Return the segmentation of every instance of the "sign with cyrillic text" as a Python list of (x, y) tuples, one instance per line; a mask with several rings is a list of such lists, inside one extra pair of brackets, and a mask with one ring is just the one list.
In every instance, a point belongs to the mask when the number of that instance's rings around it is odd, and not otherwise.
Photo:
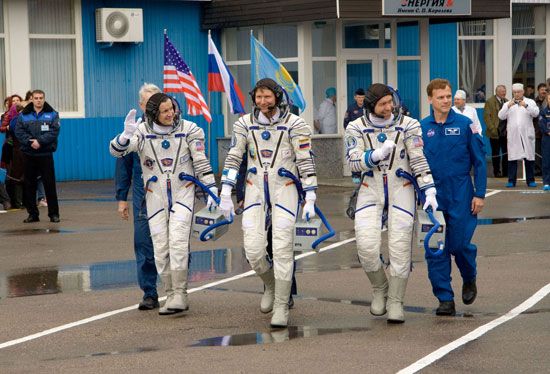
[(388, 16), (428, 16), (446, 16), (471, 15), (471, 0), (383, 0), (382, 14)]

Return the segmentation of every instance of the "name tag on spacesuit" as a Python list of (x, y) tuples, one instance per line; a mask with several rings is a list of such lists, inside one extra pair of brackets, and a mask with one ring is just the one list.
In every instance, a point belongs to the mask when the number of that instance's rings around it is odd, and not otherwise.
[(445, 128), (445, 135), (450, 136), (456, 136), (460, 135), (460, 128)]
[(49, 131), (49, 125), (45, 123), (41, 125), (41, 131)]

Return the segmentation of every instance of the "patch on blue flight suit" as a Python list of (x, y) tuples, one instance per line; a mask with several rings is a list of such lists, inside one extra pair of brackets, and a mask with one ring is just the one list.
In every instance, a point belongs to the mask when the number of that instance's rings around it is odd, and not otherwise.
[(429, 137), (433, 137), (435, 134), (435, 130), (433, 129), (429, 129), (427, 133), (428, 138)]
[(456, 136), (460, 135), (460, 128), (445, 128), (445, 135), (448, 136)]
[(273, 153), (273, 151), (268, 149), (264, 149), (260, 151), (262, 157), (265, 158), (271, 158)]
[(148, 169), (153, 170), (153, 168), (155, 161), (152, 159), (148, 157), (147, 157), (144, 162), (143, 165), (148, 168)]
[(345, 139), (346, 147), (348, 150), (353, 148), (357, 145), (357, 141), (355, 137), (351, 136), (347, 136)]

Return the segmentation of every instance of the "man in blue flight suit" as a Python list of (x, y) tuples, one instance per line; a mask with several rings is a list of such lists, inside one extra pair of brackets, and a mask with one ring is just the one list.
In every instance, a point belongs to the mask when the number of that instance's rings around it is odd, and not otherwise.
[[(477, 223), (477, 215), (483, 208), (486, 189), (486, 166), (484, 145), (480, 126), (472, 123), (470, 119), (451, 110), (452, 102), (452, 89), (449, 81), (444, 79), (433, 79), (427, 87), (428, 100), (432, 107), (432, 114), (421, 121), (425, 155), (430, 167), (438, 194), (437, 200), (446, 220), (446, 230), (445, 249), (443, 255), (435, 256), (427, 250), (426, 255), (429, 278), (431, 282), (434, 295), (438, 298), (440, 304), (436, 311), (436, 315), (455, 315), (454, 294), (451, 285), (451, 255), (453, 255), (463, 280), (462, 299), (464, 304), (472, 304), (477, 296), (476, 277), (476, 261), (477, 247), (471, 242)], [(469, 173), (473, 166), (474, 185)]]
[[(134, 228), (134, 250), (136, 258), (138, 283), (144, 294), (143, 298), (138, 307), (139, 310), (151, 310), (159, 307), (156, 285), (157, 281), (157, 272), (154, 257), (153, 246), (147, 218), (147, 214), (144, 193), (144, 184), (142, 178), (142, 171), (139, 157), (136, 152), (116, 159), (115, 184), (116, 182), (116, 199), (118, 202), (118, 211), (122, 219), (128, 220), (129, 216), (129, 212), (127, 198), (130, 187), (133, 183), (132, 193)], [(155, 93), (161, 92), (157, 86), (145, 83), (141, 88), (139, 92), (139, 105), (143, 112), (148, 99)]]

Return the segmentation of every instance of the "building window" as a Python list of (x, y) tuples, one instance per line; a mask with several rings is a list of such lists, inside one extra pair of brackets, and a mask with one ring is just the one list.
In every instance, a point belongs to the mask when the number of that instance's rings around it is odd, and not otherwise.
[[(313, 79), (312, 83), (313, 95), (311, 106), (313, 111), (314, 123), (314, 133), (319, 134), (338, 134), (337, 114), (340, 107), (340, 103), (336, 102), (334, 107), (330, 107), (330, 102), (323, 103), (327, 97), (327, 90), (331, 88), (335, 90), (337, 86), (336, 41), (336, 22), (332, 21), (316, 21), (311, 24), (312, 46), (312, 75)], [(334, 108), (333, 113), (327, 108)], [(330, 95), (332, 90), (328, 90)]]
[(467, 102), (474, 103), (484, 103), (487, 97), (492, 94), (494, 87), (493, 77), (494, 77), (493, 65), (494, 59), (494, 43), (493, 20), (477, 20), (473, 21), (460, 22), (458, 25), (458, 38), (459, 48), (458, 54), (459, 88), (465, 91), (467, 96)]
[(525, 87), (531, 86), (535, 89), (538, 84), (546, 82), (546, 5), (541, 5), (513, 4), (512, 19), (512, 61), (513, 83), (523, 83)]
[[(3, 0), (0, 0), (0, 66), (6, 67), (5, 56), (5, 44), (4, 23), (4, 14), (3, 9), (4, 7)], [(7, 96), (6, 87), (6, 72), (4, 67), (0, 71), (0, 97), (2, 101)], [(4, 110), (3, 106), (0, 112), (3, 112)]]
[[(245, 96), (245, 111), (252, 107), (251, 99), (247, 93), (251, 91), (255, 82), (251, 82), (250, 30), (253, 29), (253, 34), (284, 66), (292, 77), (294, 81), (298, 84), (298, 57), (297, 25), (270, 25), (268, 26), (241, 29), (239, 28), (225, 29), (223, 32), (223, 39), (224, 43), (223, 54), (224, 59), (234, 78)], [(226, 119), (226, 135), (231, 135), (233, 128), (233, 124), (240, 116), (230, 112), (227, 102), (224, 97), (224, 116)]]
[(76, 40), (74, 2), (70, 0), (28, 0), (28, 9), (31, 66), (31, 84), (34, 89), (42, 89), (55, 105), (55, 109), (62, 112), (78, 112), (77, 78), (76, 67)]
[(344, 48), (351, 48), (355, 49), (360, 48), (391, 48), (391, 27), (390, 23), (377, 23), (354, 21), (346, 21), (344, 24), (343, 42)]

